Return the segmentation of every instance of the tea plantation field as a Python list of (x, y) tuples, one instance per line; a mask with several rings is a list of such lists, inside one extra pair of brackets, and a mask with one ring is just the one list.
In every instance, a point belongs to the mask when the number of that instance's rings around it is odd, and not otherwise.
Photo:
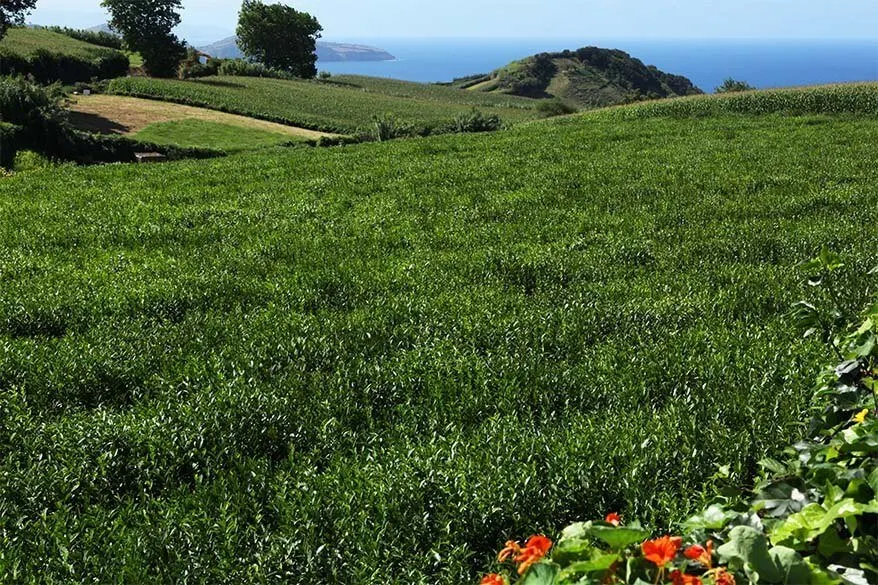
[(851, 309), (862, 307), (878, 253), (875, 211), (878, 200), (878, 118), (852, 115), (748, 116), (720, 111), (707, 115), (628, 119), (613, 112), (535, 123), (489, 135), (459, 135), (326, 149), (271, 150), (208, 161), (33, 171), (0, 180), (0, 582), (459, 584), (475, 582), (504, 541), (612, 511), (643, 518), (657, 531), (702, 505), (691, 496), (724, 464), (741, 485), (752, 479), (758, 458), (800, 436), (816, 367), (829, 357), (818, 342), (800, 340), (785, 314), (790, 304), (809, 294), (796, 265), (827, 245), (848, 259), (841, 284)]
[(143, 78), (115, 79), (110, 84), (110, 93), (168, 101), (203, 107), (326, 132), (353, 133), (370, 126), (376, 116), (395, 115), (400, 121), (418, 128), (430, 128), (451, 122), (455, 117), (476, 107), (488, 114), (497, 114), (506, 124), (543, 117), (536, 108), (541, 101), (507, 96), (478, 94), (457, 89), (406, 82), (348, 76), (331, 81), (298, 81), (245, 77), (213, 77), (191, 80), (167, 80)]

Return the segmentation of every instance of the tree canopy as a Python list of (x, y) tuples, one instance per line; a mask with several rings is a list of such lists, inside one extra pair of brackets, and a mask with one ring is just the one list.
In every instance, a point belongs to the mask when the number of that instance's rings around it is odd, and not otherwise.
[(29, 12), (35, 8), (37, 0), (0, 0), (0, 38), (4, 37), (6, 32), (11, 26), (24, 24), (24, 16)]
[(734, 79), (730, 77), (724, 80), (723, 84), (714, 89), (716, 93), (730, 93), (748, 91), (756, 89), (756, 88), (745, 81)]
[(172, 31), (181, 21), (180, 12), (182, 5), (181, 0), (103, 0), (101, 5), (108, 10), (111, 16), (110, 23), (111, 28), (120, 33), (129, 49), (140, 53), (144, 61), (144, 68), (152, 75), (159, 77), (168, 77), (174, 75), (181, 60), (186, 56), (185, 45)]
[(244, 0), (239, 16), (237, 31), (239, 48), (249, 59), (260, 62), (269, 67), (288, 71), (297, 76), (304, 78), (312, 78), (316, 76), (316, 41), (323, 29), (315, 17), (307, 13), (298, 11), (291, 7), (280, 4), (267, 5), (258, 0)]

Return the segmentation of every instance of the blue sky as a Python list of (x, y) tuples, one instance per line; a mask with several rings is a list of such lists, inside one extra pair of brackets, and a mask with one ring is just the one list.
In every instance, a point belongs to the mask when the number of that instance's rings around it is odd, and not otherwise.
[[(315, 15), (325, 28), (324, 39), (335, 40), (363, 38), (406, 37), (608, 38), (873, 38), (878, 34), (878, 0), (442, 0), (438, 2), (419, 0), (304, 0), (286, 3)], [(234, 30), (240, 0), (183, 0), (185, 10), (181, 33), (191, 41), (213, 40)], [(105, 19), (99, 0), (38, 0), (37, 9), (29, 19), (36, 24), (59, 24), (82, 27), (98, 24)]]

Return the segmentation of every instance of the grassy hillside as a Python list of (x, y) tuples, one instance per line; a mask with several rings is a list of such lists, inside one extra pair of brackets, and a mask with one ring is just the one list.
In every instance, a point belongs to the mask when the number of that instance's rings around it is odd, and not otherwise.
[(343, 79), (339, 82), (293, 81), (245, 77), (213, 77), (187, 81), (132, 78), (113, 80), (109, 90), (117, 94), (158, 99), (201, 106), (326, 132), (352, 133), (370, 125), (374, 117), (393, 114), (403, 121), (418, 127), (430, 127), (447, 123), (476, 106), (510, 123), (539, 117), (536, 101), (494, 96), (472, 96), (461, 90), (408, 83), (352, 78)]
[(683, 96), (703, 93), (684, 77), (663, 72), (652, 66), (647, 66), (623, 51), (587, 47), (578, 50), (539, 54), (510, 64), (483, 78), (473, 77), (462, 79), (457, 85), (474, 91), (495, 92), (538, 98), (553, 97), (581, 107), (590, 108), (610, 106), (639, 100)]
[(41, 82), (47, 82), (59, 80), (68, 83), (76, 81), (87, 81), (94, 77), (106, 78), (122, 75), (128, 71), (129, 59), (120, 51), (87, 43), (62, 34), (42, 29), (12, 28), (0, 42), (0, 75), (15, 74), (32, 75)]
[(798, 437), (815, 369), (828, 355), (816, 341), (796, 341), (786, 308), (805, 294), (796, 264), (826, 245), (845, 254), (850, 266), (837, 274), (852, 309), (862, 305), (867, 284), (860, 275), (878, 262), (873, 210), (878, 203), (878, 167), (872, 163), (878, 117), (749, 115), (739, 113), (630, 119), (612, 111), (525, 125), (494, 135), (461, 135), (332, 149), (277, 151), (211, 161), (39, 171), (0, 180), (0, 416), (0, 581), (12, 583), (36, 575), (48, 582), (198, 582), (458, 585), (473, 582), (503, 541), (613, 510), (645, 518), (657, 528), (691, 511), (693, 490), (721, 464), (730, 466), (733, 481), (748, 482), (762, 454)]
[(40, 49), (56, 53), (60, 53), (85, 59), (94, 59), (119, 52), (112, 49), (91, 44), (75, 39), (63, 34), (41, 29), (15, 28), (9, 30), (7, 35), (0, 42), (0, 51), (16, 53), (29, 57), (35, 55)]

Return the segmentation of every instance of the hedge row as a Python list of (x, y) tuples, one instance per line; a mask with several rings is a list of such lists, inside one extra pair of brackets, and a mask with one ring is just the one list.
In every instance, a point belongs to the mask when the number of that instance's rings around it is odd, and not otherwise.
[(94, 78), (104, 79), (120, 77), (128, 73), (130, 66), (129, 58), (122, 53), (109, 51), (100, 57), (90, 59), (39, 49), (32, 55), (26, 56), (7, 50), (0, 50), (0, 75), (27, 75), (42, 83), (60, 82), (66, 84), (90, 80)]

